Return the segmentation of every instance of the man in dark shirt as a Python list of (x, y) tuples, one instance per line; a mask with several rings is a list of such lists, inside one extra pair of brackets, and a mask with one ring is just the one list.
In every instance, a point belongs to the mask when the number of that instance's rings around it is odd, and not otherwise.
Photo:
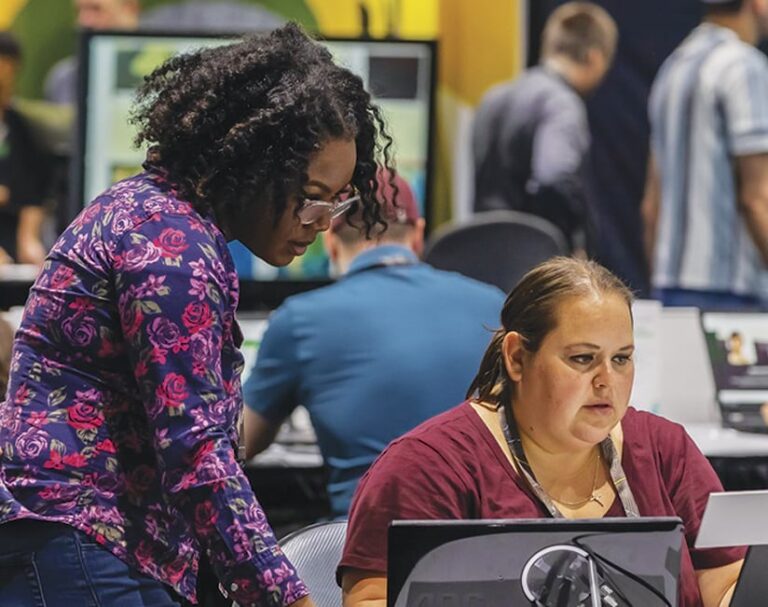
[[(79, 29), (98, 31), (107, 30), (130, 31), (138, 29), (140, 9), (140, 0), (73, 0), (76, 17), (76, 25)], [(77, 90), (78, 68), (77, 58), (69, 55), (54, 65), (46, 78), (44, 85), (44, 94), (47, 101), (59, 104), (75, 104), (77, 99)]]
[(15, 261), (19, 263), (42, 264), (46, 253), (41, 240), (41, 230), (44, 218), (44, 211), (41, 206), (44, 197), (47, 171), (45, 158), (34, 143), (29, 129), (23, 117), (11, 107), (16, 75), (21, 55), (20, 46), (9, 32), (0, 32), (0, 261)]
[(473, 149), (475, 172), (475, 211), (510, 209), (534, 214), (553, 222), (575, 247), (583, 247), (588, 220), (583, 173), (590, 137), (583, 97), (597, 87), (610, 67), (616, 46), (617, 32), (613, 19), (599, 6), (586, 2), (570, 2), (555, 10), (547, 21), (542, 38), (542, 64), (528, 70), (515, 80), (498, 85), (487, 93), (477, 109), (473, 137)]

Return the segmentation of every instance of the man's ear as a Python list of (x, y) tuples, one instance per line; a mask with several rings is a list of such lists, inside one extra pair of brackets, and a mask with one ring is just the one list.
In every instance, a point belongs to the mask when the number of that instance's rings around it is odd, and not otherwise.
[(425, 221), (423, 218), (419, 218), (412, 228), (410, 239), (410, 247), (419, 258), (422, 257), (424, 249), (424, 241)]
[(339, 254), (339, 241), (330, 229), (322, 234), (324, 247), (332, 264), (337, 261)]
[(511, 331), (506, 334), (502, 343), (502, 356), (508, 376), (514, 382), (521, 381), (526, 353), (523, 336), (519, 333), (515, 331)]

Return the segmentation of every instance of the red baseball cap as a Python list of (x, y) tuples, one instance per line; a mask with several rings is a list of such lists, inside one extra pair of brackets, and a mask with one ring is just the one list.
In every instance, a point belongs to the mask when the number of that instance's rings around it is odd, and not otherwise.
[[(382, 206), (382, 216), (387, 223), (408, 224), (415, 225), (421, 217), (418, 205), (413, 192), (407, 181), (395, 173), (380, 167), (376, 175), (377, 187), (376, 196)], [(331, 228), (334, 232), (347, 224), (348, 213), (334, 220)], [(389, 176), (394, 176), (393, 181), (397, 188), (397, 205), (394, 204), (394, 189), (390, 183)], [(357, 224), (361, 213), (360, 208), (350, 218), (353, 224)]]

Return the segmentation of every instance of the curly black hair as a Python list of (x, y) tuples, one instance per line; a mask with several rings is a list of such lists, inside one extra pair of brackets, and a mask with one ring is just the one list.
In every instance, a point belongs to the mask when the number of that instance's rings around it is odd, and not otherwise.
[(248, 36), (244, 40), (173, 57), (146, 77), (139, 90), (131, 120), (139, 127), (135, 145), (150, 144), (149, 162), (165, 170), (182, 197), (190, 201), (197, 210), (219, 215), (248, 204), (272, 205), (275, 223), (282, 215), (291, 196), (300, 196), (306, 182), (309, 157), (331, 138), (354, 138), (358, 156), (351, 184), (360, 191), (364, 222), (369, 233), (376, 224), (384, 225), (376, 200), (377, 186), (375, 176), (378, 166), (392, 167), (391, 142), (382, 115), (357, 75), (335, 64), (328, 49), (312, 39), (296, 24), (290, 23), (264, 36)]

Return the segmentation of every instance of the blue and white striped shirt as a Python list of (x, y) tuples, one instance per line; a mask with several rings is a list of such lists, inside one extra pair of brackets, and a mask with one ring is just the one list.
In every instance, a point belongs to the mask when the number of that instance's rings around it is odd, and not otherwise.
[(759, 294), (760, 276), (767, 271), (739, 210), (733, 163), (734, 157), (768, 152), (768, 60), (760, 51), (740, 40), (733, 31), (706, 22), (696, 28), (662, 65), (651, 92), (649, 115), (652, 129), (651, 144), (660, 175), (661, 196), (653, 278), (654, 287), (727, 292), (746, 295)]

